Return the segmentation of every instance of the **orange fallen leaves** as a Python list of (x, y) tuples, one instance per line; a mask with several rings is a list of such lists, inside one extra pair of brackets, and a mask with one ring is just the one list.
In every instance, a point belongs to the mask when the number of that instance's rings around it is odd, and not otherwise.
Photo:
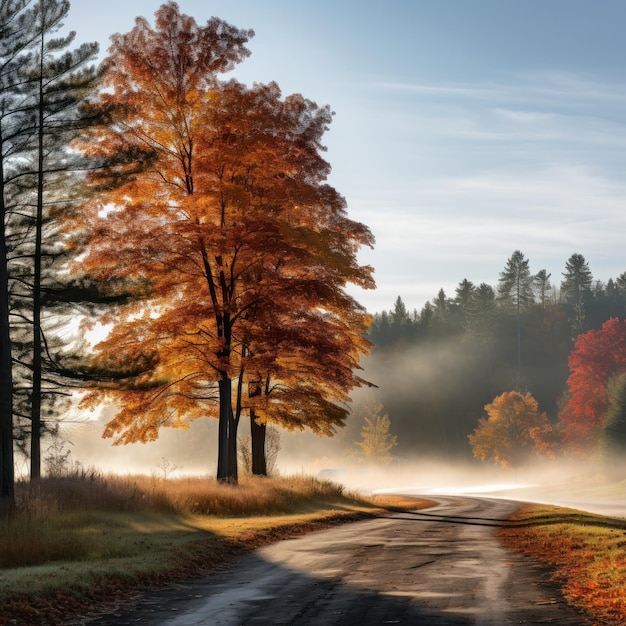
[(623, 593), (626, 586), (626, 545), (623, 538), (626, 533), (626, 521), (552, 507), (528, 506), (519, 511), (512, 521), (521, 525), (502, 529), (499, 534), (508, 546), (517, 551), (530, 556), (547, 565), (553, 570), (553, 579), (559, 583), (566, 601), (583, 610), (602, 624), (626, 624), (626, 598)]

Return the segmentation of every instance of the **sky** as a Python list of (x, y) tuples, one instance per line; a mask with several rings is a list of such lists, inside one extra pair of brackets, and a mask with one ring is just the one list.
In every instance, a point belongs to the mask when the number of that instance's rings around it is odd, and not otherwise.
[[(450, 298), (463, 279), (495, 286), (508, 258), (518, 249), (529, 259), (531, 271), (547, 270), (555, 287), (560, 284), (567, 259), (575, 253), (584, 255), (595, 279), (605, 281), (626, 271), (626, 42), (626, 3), (622, 0), (446, 0), (326, 0), (178, 0), (179, 8), (202, 25), (213, 15), (256, 34), (249, 44), (252, 55), (230, 75), (248, 84), (277, 81), (284, 95), (299, 93), (321, 105), (329, 104), (336, 115), (324, 141), (332, 171), (329, 181), (347, 200), (349, 217), (368, 225), (376, 238), (376, 248), (361, 252), (358, 260), (375, 268), (376, 291), (349, 290), (371, 312), (391, 309), (398, 295), (410, 310), (419, 310), (443, 288)], [(66, 26), (77, 31), (77, 41), (98, 41), (104, 55), (112, 33), (130, 31), (138, 14), (152, 20), (161, 0), (72, 0)]]

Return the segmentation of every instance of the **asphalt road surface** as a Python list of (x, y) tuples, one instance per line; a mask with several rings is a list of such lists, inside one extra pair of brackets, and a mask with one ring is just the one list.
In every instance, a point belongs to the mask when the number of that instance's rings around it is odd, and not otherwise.
[(494, 535), (500, 521), (515, 509), (515, 504), (505, 501), (465, 497), (438, 497), (439, 506), (417, 512), (384, 515), (375, 519), (352, 523), (278, 543), (252, 553), (226, 569), (210, 576), (144, 595), (134, 606), (84, 623), (94, 626), (159, 625), (178, 626), (229, 626), (254, 625), (322, 626), (326, 625), (361, 626), (392, 624), (436, 626), (531, 624), (583, 625), (590, 623), (579, 613), (565, 604), (544, 570), (530, 561), (503, 548)]

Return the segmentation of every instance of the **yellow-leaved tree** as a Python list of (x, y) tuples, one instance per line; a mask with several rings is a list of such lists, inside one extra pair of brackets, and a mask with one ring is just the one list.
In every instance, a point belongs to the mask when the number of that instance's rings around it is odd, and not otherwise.
[(517, 391), (510, 391), (497, 396), (492, 402), (484, 407), (487, 413), (487, 418), (480, 418), (479, 423), (473, 434), (468, 435), (474, 456), (483, 461), (491, 459), (503, 467), (520, 466), (532, 454), (546, 453), (549, 457), (554, 453), (550, 442), (555, 441), (554, 430), (545, 413), (540, 413), (537, 402), (529, 392), (523, 394)]
[(358, 456), (367, 462), (378, 464), (388, 464), (393, 458), (391, 452), (397, 444), (397, 437), (390, 432), (391, 422), (388, 414), (384, 412), (383, 406), (373, 398), (365, 407), (364, 424), (361, 431), (361, 439), (355, 442), (359, 449)]

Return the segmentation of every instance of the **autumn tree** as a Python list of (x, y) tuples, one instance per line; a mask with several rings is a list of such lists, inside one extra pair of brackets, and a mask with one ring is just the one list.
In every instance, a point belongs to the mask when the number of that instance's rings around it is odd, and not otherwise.
[(261, 382), (261, 393), (254, 398), (255, 417), (259, 425), (276, 424), (288, 430), (302, 430), (306, 428), (321, 436), (333, 436), (337, 428), (343, 426), (349, 414), (349, 389), (369, 384), (354, 373), (359, 370), (359, 356), (369, 351), (369, 343), (365, 338), (367, 317), (355, 307), (351, 298), (337, 291), (336, 304), (330, 310), (330, 300), (324, 303), (325, 311), (315, 307), (309, 310), (295, 302), (280, 312), (269, 306), (266, 310), (274, 319), (266, 325), (267, 331), (258, 335), (262, 341), (257, 344), (258, 350), (247, 365), (250, 378)]
[[(348, 282), (372, 287), (371, 268), (357, 265), (357, 248), (373, 243), (368, 229), (346, 217), (344, 199), (325, 182), (330, 166), (321, 158), (321, 138), (331, 120), (331, 111), (295, 94), (283, 99), (277, 84), (246, 86), (234, 81), (222, 82), (216, 77), (249, 54), (244, 45), (253, 32), (239, 30), (213, 17), (203, 28), (171, 2), (157, 10), (154, 30), (142, 17), (128, 34), (114, 36), (99, 106), (110, 111), (111, 123), (96, 129), (82, 148), (96, 157), (122, 153), (143, 155), (141, 167), (126, 160), (121, 167), (134, 167), (136, 172), (114, 188), (101, 188), (75, 223), (88, 240), (89, 252), (82, 265), (101, 279), (145, 277), (150, 283), (151, 300), (123, 307), (105, 320), (115, 323), (111, 334), (99, 347), (100, 360), (118, 364), (144, 355), (145, 370), (121, 384), (95, 390), (87, 402), (96, 403), (106, 395), (122, 398), (122, 409), (104, 431), (118, 442), (154, 440), (162, 426), (186, 426), (191, 420), (211, 415), (218, 417), (218, 480), (236, 480), (236, 434), (242, 413), (255, 409), (255, 422), (306, 427), (327, 434), (343, 421), (346, 387), (360, 382), (352, 375), (331, 380), (333, 355), (320, 350), (342, 347), (342, 373), (365, 348), (366, 313), (343, 289)], [(306, 350), (318, 337), (326, 339), (314, 350)], [(109, 175), (106, 171), (94, 177), (94, 185)], [(339, 408), (322, 415), (321, 406)], [(102, 206), (112, 207), (104, 216)]]
[(570, 373), (567, 383), (569, 392), (569, 401), (560, 416), (564, 426), (566, 440), (574, 451), (581, 452), (592, 450), (597, 443), (603, 421), (608, 409), (607, 385), (612, 378), (626, 372), (626, 321), (614, 317), (604, 323), (600, 329), (591, 330), (579, 336), (569, 357), (568, 362)]
[[(192, 18), (180, 14), (177, 4), (170, 1), (157, 11), (154, 30), (144, 18), (137, 18), (135, 27), (128, 34), (113, 36), (109, 56), (105, 61), (104, 91), (96, 105), (110, 114), (110, 124), (93, 129), (91, 138), (83, 143), (84, 152), (108, 162), (119, 152), (130, 156), (99, 172), (92, 178), (95, 188), (102, 187), (102, 193), (96, 195), (81, 217), (92, 217), (92, 223), (83, 223), (82, 229), (89, 241), (91, 252), (83, 267), (100, 264), (103, 255), (119, 252), (118, 261), (96, 277), (103, 281), (119, 276), (125, 279), (148, 277), (156, 294), (152, 309), (163, 313), (157, 320), (163, 329), (176, 328), (176, 342), (163, 351), (155, 320), (142, 303), (143, 316), (132, 305), (120, 312), (119, 322), (101, 353), (121, 348), (124, 359), (133, 359), (133, 351), (148, 352), (155, 367), (140, 383), (135, 380), (125, 397), (123, 409), (104, 434), (112, 434), (128, 425), (127, 441), (156, 439), (160, 425), (184, 423), (169, 404), (178, 396), (182, 411), (216, 395), (207, 383), (215, 373), (219, 377), (220, 433), (219, 478), (228, 474), (226, 444), (231, 408), (232, 289), (228, 282), (233, 270), (226, 255), (231, 232), (223, 232), (226, 220), (228, 176), (236, 173), (220, 171), (220, 153), (232, 138), (227, 129), (210, 124), (207, 111), (213, 93), (217, 94), (217, 75), (229, 70), (249, 54), (245, 44), (253, 32), (242, 31), (214, 17), (202, 28)], [(151, 399), (163, 416), (157, 420), (134, 420), (136, 410)], [(100, 208), (105, 202), (118, 208), (98, 227)], [(166, 358), (187, 345), (192, 359)], [(108, 190), (106, 183), (131, 169), (131, 175), (120, 178), (118, 186)], [(214, 161), (198, 167), (199, 158), (207, 160), (213, 147)], [(209, 251), (207, 241), (222, 239)], [(205, 145), (205, 155), (199, 155), (199, 145)], [(107, 228), (103, 236), (96, 236), (99, 228)], [(208, 302), (198, 294), (208, 291)]]
[(373, 399), (365, 406), (363, 418), (364, 422), (361, 432), (361, 439), (355, 442), (359, 449), (358, 455), (366, 461), (370, 463), (385, 464), (389, 463), (393, 458), (391, 452), (397, 445), (397, 437), (391, 434), (390, 430), (391, 426), (391, 422), (388, 414), (384, 412), (383, 405)]
[(483, 461), (490, 459), (502, 467), (517, 466), (525, 462), (532, 453), (545, 449), (544, 443), (548, 438), (552, 428), (545, 413), (540, 413), (537, 402), (529, 392), (523, 394), (517, 391), (510, 391), (500, 395), (484, 407), (488, 418), (483, 417), (479, 419), (478, 427), (468, 437), (475, 457)]

